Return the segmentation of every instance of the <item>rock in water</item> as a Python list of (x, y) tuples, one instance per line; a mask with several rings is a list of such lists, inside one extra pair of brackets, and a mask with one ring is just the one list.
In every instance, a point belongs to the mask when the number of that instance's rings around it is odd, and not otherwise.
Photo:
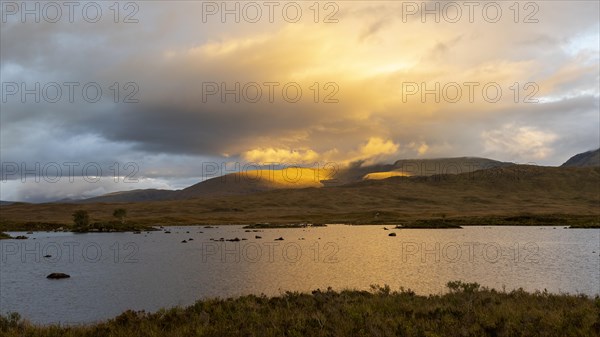
[(395, 237), (396, 235), (396, 233), (392, 233), (394, 232), (391, 233), (387, 236), (390, 236)]
[(63, 273), (52, 273), (47, 276), (48, 279), (57, 279), (70, 278), (70, 275)]

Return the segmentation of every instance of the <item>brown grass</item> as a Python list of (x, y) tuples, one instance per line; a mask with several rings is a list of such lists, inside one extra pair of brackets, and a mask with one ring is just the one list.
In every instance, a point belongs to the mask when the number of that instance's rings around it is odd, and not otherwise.
[(144, 225), (195, 224), (246, 224), (259, 222), (288, 223), (300, 222), (319, 223), (368, 223), (397, 222), (444, 217), (448, 219), (463, 218), (545, 215), (559, 214), (568, 217), (584, 217), (594, 220), (600, 215), (600, 168), (563, 168), (514, 165), (510, 167), (498, 168), (457, 175), (445, 175), (425, 177), (395, 177), (377, 181), (373, 180), (336, 187), (277, 190), (241, 196), (207, 197), (185, 200), (130, 203), (61, 204), (16, 204), (0, 207), (0, 230), (7, 230), (17, 225), (41, 223), (48, 223), (55, 226), (72, 223), (71, 215), (75, 210), (82, 209), (88, 211), (92, 221), (113, 221), (112, 212), (117, 208), (127, 208), (127, 221)]
[(0, 334), (7, 337), (26, 336), (82, 336), (113, 336), (117, 337), (146, 336), (266, 336), (355, 336), (359, 337), (386, 336), (449, 336), (561, 336), (600, 336), (600, 298), (592, 299), (582, 296), (548, 294), (544, 292), (530, 293), (520, 290), (509, 292), (490, 290), (473, 283), (449, 282), (450, 292), (443, 295), (419, 296), (410, 291), (393, 292), (389, 287), (373, 287), (373, 292), (359, 291), (315, 291), (311, 294), (289, 293), (273, 298), (252, 295), (231, 299), (206, 299), (186, 308), (177, 307), (152, 313), (127, 311), (115, 318), (101, 323), (73, 327), (57, 326), (37, 326), (24, 321), (16, 314), (0, 317)]

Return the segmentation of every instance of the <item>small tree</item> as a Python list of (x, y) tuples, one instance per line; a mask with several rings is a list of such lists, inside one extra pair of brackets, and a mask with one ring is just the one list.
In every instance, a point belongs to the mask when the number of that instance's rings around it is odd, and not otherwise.
[(122, 225), (123, 224), (124, 224), (127, 213), (126, 209), (120, 208), (114, 210), (113, 215), (114, 217), (119, 219)]
[(77, 231), (84, 231), (88, 229), (89, 223), (89, 215), (87, 211), (83, 210), (78, 210), (72, 214), (73, 218), (74, 226), (74, 230)]

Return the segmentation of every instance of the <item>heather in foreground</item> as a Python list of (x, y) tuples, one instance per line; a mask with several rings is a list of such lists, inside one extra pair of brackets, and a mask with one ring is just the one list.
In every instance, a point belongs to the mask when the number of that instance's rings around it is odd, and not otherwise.
[(153, 313), (128, 311), (109, 321), (87, 326), (66, 327), (56, 326), (36, 326), (20, 319), (17, 313), (0, 317), (0, 330), (3, 336), (244, 336), (600, 336), (600, 298), (591, 299), (585, 296), (557, 295), (544, 292), (529, 293), (522, 290), (506, 292), (487, 289), (473, 283), (449, 282), (449, 292), (442, 295), (419, 296), (410, 291), (393, 292), (387, 287), (373, 287), (372, 291), (315, 291), (311, 294), (289, 293), (273, 298), (249, 295), (234, 299), (213, 299), (201, 301), (190, 307), (166, 309)]

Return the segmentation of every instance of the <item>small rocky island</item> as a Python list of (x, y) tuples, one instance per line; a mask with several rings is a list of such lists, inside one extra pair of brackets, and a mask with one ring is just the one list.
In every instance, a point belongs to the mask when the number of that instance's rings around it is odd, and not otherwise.
[(70, 275), (63, 273), (52, 273), (47, 276), (48, 279), (59, 279), (70, 278)]

